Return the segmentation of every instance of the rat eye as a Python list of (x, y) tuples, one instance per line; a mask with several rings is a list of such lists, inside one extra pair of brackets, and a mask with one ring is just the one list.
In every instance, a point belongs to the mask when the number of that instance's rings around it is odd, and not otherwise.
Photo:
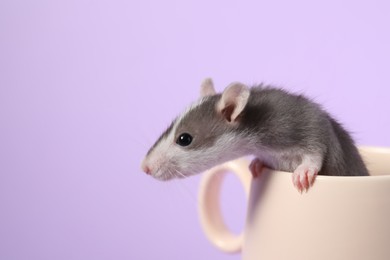
[(176, 143), (181, 146), (187, 146), (191, 144), (192, 140), (193, 139), (191, 135), (187, 133), (184, 133), (182, 134), (177, 138)]

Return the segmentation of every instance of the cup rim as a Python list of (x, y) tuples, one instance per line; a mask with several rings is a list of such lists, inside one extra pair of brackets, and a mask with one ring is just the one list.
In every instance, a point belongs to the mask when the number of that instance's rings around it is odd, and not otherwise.
[[(382, 174), (377, 174), (365, 176), (345, 176), (323, 175), (317, 175), (316, 181), (326, 181), (324, 182), (331, 181), (341, 181), (339, 182), (349, 181), (353, 180), (354, 182), (369, 181), (390, 181), (390, 162), (389, 163), (388, 173)], [(358, 148), (359, 152), (364, 154), (365, 156), (362, 155), (364, 161), (365, 161), (367, 168), (370, 168), (370, 166), (366, 161), (368, 158), (367, 154), (375, 154), (379, 156), (389, 156), (389, 161), (390, 159), (390, 147), (365, 146), (359, 146)], [(275, 170), (265, 167), (263, 171), (264, 173), (269, 172), (273, 174), (277, 174), (292, 175), (292, 172), (290, 172)]]

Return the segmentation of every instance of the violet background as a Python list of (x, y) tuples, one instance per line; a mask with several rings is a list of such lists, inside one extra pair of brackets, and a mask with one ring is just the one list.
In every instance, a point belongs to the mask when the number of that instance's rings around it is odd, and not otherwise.
[[(0, 5), (0, 259), (239, 259), (240, 255), (225, 255), (208, 243), (199, 226), (196, 197), (200, 176), (168, 183), (160, 183), (141, 173), (139, 165), (143, 156), (172, 118), (198, 96), (200, 82), (206, 77), (212, 76), (219, 91), (229, 83), (238, 80), (249, 84), (263, 82), (276, 84), (289, 90), (304, 93), (320, 103), (353, 132), (359, 145), (390, 146), (390, 30), (390, 1), (278, 1), (151, 1), (87, 1), (1, 0)], [(223, 208), (229, 224), (236, 231), (240, 230), (245, 217), (244, 194), (235, 178), (228, 178), (223, 195)]]

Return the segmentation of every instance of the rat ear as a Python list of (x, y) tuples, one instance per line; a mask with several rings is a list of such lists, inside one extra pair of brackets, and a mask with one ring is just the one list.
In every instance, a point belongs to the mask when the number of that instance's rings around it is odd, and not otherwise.
[(201, 97), (204, 97), (214, 95), (216, 94), (216, 92), (214, 88), (212, 79), (211, 78), (207, 78), (205, 79), (204, 79), (201, 85), (201, 87), (200, 91)]
[(250, 92), (249, 88), (245, 85), (237, 82), (238, 83), (233, 83), (228, 86), (224, 91), (220, 100), (217, 105), (217, 109), (225, 118), (229, 122), (235, 121), (240, 114), (243, 110), (247, 103), (249, 98)]

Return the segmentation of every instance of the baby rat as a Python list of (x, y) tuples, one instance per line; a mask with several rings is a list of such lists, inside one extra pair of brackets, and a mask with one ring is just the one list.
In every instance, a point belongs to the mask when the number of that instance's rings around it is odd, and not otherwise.
[(369, 175), (365, 165), (351, 137), (343, 127), (317, 104), (303, 96), (289, 93), (284, 90), (262, 85), (250, 88), (241, 83), (232, 83), (220, 94), (216, 93), (211, 79), (205, 79), (201, 85), (201, 98), (175, 119), (150, 149), (142, 163), (142, 170), (157, 179), (162, 180), (185, 177), (202, 172), (224, 162), (248, 155), (256, 156), (250, 166), (253, 175), (257, 176), (260, 172), (263, 164), (272, 169), (293, 172), (292, 178), (294, 186), (300, 191), (308, 189), (313, 183), (317, 174), (338, 176)]

